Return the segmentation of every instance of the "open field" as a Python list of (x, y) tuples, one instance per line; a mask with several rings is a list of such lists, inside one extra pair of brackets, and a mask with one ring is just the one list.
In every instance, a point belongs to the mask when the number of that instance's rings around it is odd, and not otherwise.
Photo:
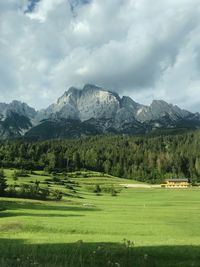
[[(120, 266), (127, 267), (138, 266), (179, 267), (200, 266), (200, 231), (199, 227), (200, 217), (200, 189), (172, 189), (150, 188), (122, 188), (120, 184), (132, 184), (136, 182), (90, 172), (84, 173), (74, 173), (67, 176), (71, 182), (76, 182), (71, 190), (62, 185), (57, 185), (50, 182), (48, 186), (58, 188), (66, 194), (61, 201), (45, 201), (5, 198), (0, 198), (1, 207), (0, 216), (0, 266), (15, 266), (19, 267), (28, 266), (71, 266), (82, 266), (86, 267), (103, 266)], [(39, 179), (42, 186), (46, 186), (45, 179), (52, 179), (38, 172), (27, 177), (19, 178), (15, 183), (29, 183)], [(97, 184), (101, 186), (114, 187), (118, 190), (117, 196), (113, 196), (109, 193), (103, 192), (97, 195), (90, 189)], [(14, 183), (11, 175), (13, 171), (5, 170), (10, 184)]]

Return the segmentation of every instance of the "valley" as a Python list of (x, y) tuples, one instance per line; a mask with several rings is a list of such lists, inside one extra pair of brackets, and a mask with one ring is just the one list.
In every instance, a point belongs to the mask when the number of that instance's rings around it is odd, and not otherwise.
[[(198, 266), (199, 260), (199, 216), (200, 200), (198, 188), (182, 189), (140, 188), (124, 188), (119, 184), (137, 184), (132, 180), (127, 180), (95, 172), (75, 172), (62, 175), (56, 174), (49, 176), (40, 171), (25, 177), (20, 177), (15, 182), (12, 177), (14, 170), (8, 169), (4, 171), (9, 185), (29, 184), (39, 180), (41, 187), (47, 187), (63, 191), (63, 198), (59, 201), (46, 201), (0, 197), (1, 206), (0, 217), (0, 258), (1, 266), (14, 266), (18, 267), (29, 266), (86, 266), (121, 266), (125, 267), (132, 266), (151, 267), (156, 266), (181, 266), (185, 267), (192, 266)], [(97, 184), (102, 188), (99, 193), (93, 192)], [(70, 182), (73, 188), (66, 188), (66, 184), (60, 185), (66, 181)], [(117, 195), (112, 195), (108, 188), (114, 188)], [(59, 176), (60, 184), (51, 179)]]
[(0, 0), (0, 267), (200, 267), (200, 77), (200, 0), (164, 0), (160, 1), (138, 0)]

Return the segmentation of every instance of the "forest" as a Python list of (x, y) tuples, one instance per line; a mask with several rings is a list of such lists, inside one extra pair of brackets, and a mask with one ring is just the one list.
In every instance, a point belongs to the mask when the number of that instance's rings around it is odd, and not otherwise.
[(13, 140), (0, 141), (0, 168), (15, 168), (29, 170), (44, 170), (49, 173), (62, 171), (63, 172), (68, 172), (80, 170), (90, 170), (110, 174), (115, 176), (134, 179), (139, 181), (143, 181), (151, 183), (161, 183), (165, 178), (174, 177), (182, 178), (184, 177), (189, 178), (194, 185), (200, 182), (200, 131), (193, 131), (176, 134), (170, 134), (151, 136), (115, 136), (111, 135), (103, 136), (83, 137), (79, 139), (41, 141)]

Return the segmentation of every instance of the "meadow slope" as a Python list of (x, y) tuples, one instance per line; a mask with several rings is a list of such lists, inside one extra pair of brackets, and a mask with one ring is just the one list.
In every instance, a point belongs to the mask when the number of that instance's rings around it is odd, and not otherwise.
[[(200, 214), (200, 198), (199, 189), (192, 189), (130, 188), (124, 188), (119, 185), (134, 183), (134, 181), (126, 180), (91, 172), (86, 175), (82, 173), (73, 173), (69, 178), (71, 182), (75, 182), (73, 194), (66, 194), (61, 201), (44, 201), (7, 198), (0, 198), (1, 207), (0, 216), (0, 266), (61, 266), (135, 266), (165, 266), (200, 266), (200, 232), (199, 228)], [(45, 184), (47, 177), (40, 173), (36, 173), (26, 178), (19, 178), (15, 183), (30, 183), (30, 181), (39, 180)], [(117, 196), (113, 196), (109, 193), (103, 191), (98, 195), (92, 191), (97, 183), (103, 188), (113, 187), (118, 191)], [(11, 170), (7, 170), (6, 174), (10, 184), (13, 183)], [(49, 183), (53, 187), (57, 187), (64, 192), (68, 190), (62, 186)]]

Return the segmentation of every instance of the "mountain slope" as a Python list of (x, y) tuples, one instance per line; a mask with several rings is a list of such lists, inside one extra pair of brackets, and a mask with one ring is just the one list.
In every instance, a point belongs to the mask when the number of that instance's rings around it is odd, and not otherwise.
[(72, 138), (76, 138), (89, 135), (95, 135), (103, 133), (95, 127), (85, 122), (81, 122), (78, 120), (69, 119), (65, 120), (66, 119), (59, 119), (55, 120), (51, 119), (53, 120), (46, 120), (44, 121), (40, 124), (34, 127), (27, 132), (25, 136), (28, 138), (44, 139), (50, 139), (67, 138), (65, 137)]
[(190, 112), (168, 103), (162, 100), (154, 100), (149, 107), (138, 103), (126, 96), (121, 97), (116, 93), (94, 85), (86, 84), (82, 90), (72, 87), (61, 96), (56, 102), (47, 108), (36, 112), (35, 110), (24, 103), (18, 101), (14, 101), (10, 104), (0, 103), (0, 138), (16, 137), (25, 135), (27, 137), (37, 137), (43, 139), (73, 137), (79, 137), (83, 135), (92, 135), (108, 133), (121, 134), (137, 134), (148, 133), (155, 130), (160, 129), (193, 128), (192, 129), (200, 128), (200, 116), (198, 113), (194, 114)]
[(0, 138), (3, 139), (14, 137), (19, 137), (23, 135), (31, 128), (32, 128), (32, 123), (31, 121), (33, 120), (37, 113), (34, 109), (30, 107), (26, 104), (18, 101), (14, 101), (10, 104), (0, 103)]

